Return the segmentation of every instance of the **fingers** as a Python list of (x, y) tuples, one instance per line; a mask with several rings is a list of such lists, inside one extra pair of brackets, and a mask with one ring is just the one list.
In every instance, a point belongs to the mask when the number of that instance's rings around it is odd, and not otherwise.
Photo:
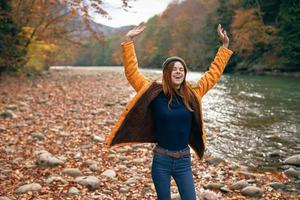
[(144, 23), (145, 24), (146, 23), (142, 22), (134, 28), (135, 30), (138, 29), (144, 29), (145, 27)]
[(217, 29), (218, 34), (222, 39), (225, 35), (227, 38), (227, 34), (226, 30), (223, 29), (221, 25), (222, 24), (218, 24), (218, 28)]

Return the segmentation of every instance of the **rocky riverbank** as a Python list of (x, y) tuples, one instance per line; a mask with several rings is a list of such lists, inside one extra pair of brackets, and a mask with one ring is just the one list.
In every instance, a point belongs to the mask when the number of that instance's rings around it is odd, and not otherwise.
[[(103, 148), (103, 142), (122, 110), (134, 94), (133, 90), (127, 82), (120, 68), (105, 68), (89, 71), (78, 68), (78, 70), (68, 69), (51, 71), (40, 76), (26, 77), (14, 77), (2, 76), (0, 84), (0, 136), (0, 199), (85, 199), (156, 199), (156, 194), (151, 178), (152, 144), (139, 144), (110, 149)], [(249, 171), (246, 167), (218, 158), (206, 156), (202, 162), (192, 159), (193, 173), (197, 190), (198, 199), (247, 199), (251, 198), (272, 199), (300, 199), (295, 187), (299, 182), (299, 157), (290, 158), (282, 168), (285, 172), (272, 172), (256, 173)], [(174, 179), (171, 183), (172, 199), (180, 199)], [(147, 76), (158, 76), (145, 72)]]

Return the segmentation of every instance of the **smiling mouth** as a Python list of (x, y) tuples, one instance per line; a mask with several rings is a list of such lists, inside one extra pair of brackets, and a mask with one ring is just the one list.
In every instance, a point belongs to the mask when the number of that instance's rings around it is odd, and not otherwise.
[(174, 77), (175, 79), (179, 79), (177, 80), (184, 78), (181, 76), (177, 76), (179, 77), (175, 76)]

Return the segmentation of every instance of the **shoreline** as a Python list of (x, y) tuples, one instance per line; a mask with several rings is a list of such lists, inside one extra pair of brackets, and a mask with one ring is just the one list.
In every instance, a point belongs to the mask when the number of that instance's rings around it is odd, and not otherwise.
[[(140, 144), (108, 149), (103, 149), (103, 140), (112, 128), (121, 112), (134, 92), (124, 77), (122, 67), (116, 68), (112, 71), (109, 67), (96, 72), (92, 71), (83, 73), (80, 69), (75, 72), (71, 70), (53, 71), (44, 74), (37, 79), (23, 77), (22, 81), (13, 77), (2, 77), (6, 80), (1, 81), (1, 94), (0, 110), (9, 110), (8, 117), (0, 117), (1, 134), (5, 139), (0, 142), (0, 152), (6, 153), (0, 160), (3, 165), (0, 169), (2, 176), (0, 176), (4, 190), (0, 191), (0, 196), (6, 196), (13, 199), (16, 197), (16, 190), (25, 183), (32, 182), (40, 184), (43, 192), (36, 191), (28, 194), (20, 194), (29, 198), (31, 194), (42, 199), (51, 197), (70, 198), (69, 189), (73, 187), (79, 189), (78, 199), (94, 196), (94, 192), (89, 190), (82, 184), (75, 182), (76, 178), (65, 173), (66, 168), (77, 168), (82, 176), (93, 176), (100, 180), (102, 185), (95, 189), (99, 199), (104, 198), (122, 199), (131, 198), (140, 198), (155, 199), (155, 191), (151, 179), (150, 166), (152, 155), (150, 144)], [(198, 195), (210, 195), (218, 199), (248, 199), (242, 193), (241, 186), (233, 186), (242, 180), (245, 185), (254, 187), (264, 199), (298, 199), (300, 195), (290, 192), (282, 191), (282, 187), (289, 186), (292, 180), (280, 172), (276, 173), (267, 172), (261, 173), (250, 172), (246, 167), (238, 165), (231, 161), (226, 161), (221, 158), (206, 157), (202, 162), (196, 161), (192, 153), (192, 168)], [(38, 161), (40, 157), (37, 151), (45, 150), (60, 161), (57, 165), (40, 167)], [(171, 181), (171, 189), (174, 199), (178, 194), (175, 182)], [(48, 179), (55, 175), (59, 177), (53, 183)], [(90, 160), (94, 161), (94, 168), (86, 163)], [(274, 183), (276, 190), (268, 184)], [(103, 176), (104, 172), (109, 173)], [(61, 190), (57, 188), (66, 188)]]

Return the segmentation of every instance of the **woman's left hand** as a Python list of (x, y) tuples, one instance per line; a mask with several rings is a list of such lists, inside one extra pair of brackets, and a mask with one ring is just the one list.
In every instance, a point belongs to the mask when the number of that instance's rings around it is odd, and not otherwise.
[(217, 30), (219, 38), (222, 40), (223, 44), (224, 47), (228, 48), (229, 44), (229, 39), (225, 30), (224, 31), (220, 24), (218, 24), (218, 26)]

